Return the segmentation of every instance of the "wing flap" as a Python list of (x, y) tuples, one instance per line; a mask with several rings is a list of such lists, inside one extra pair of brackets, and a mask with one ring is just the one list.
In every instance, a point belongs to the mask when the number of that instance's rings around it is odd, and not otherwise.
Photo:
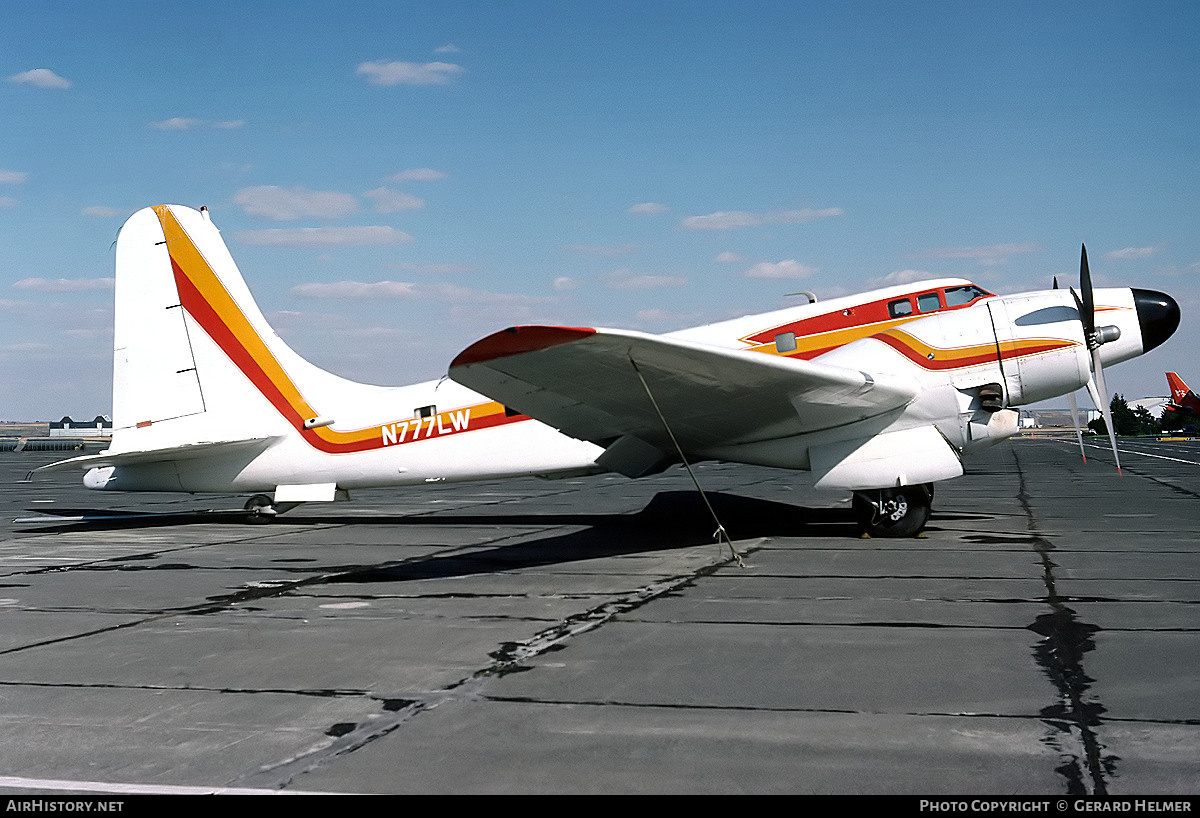
[(908, 403), (915, 396), (914, 384), (851, 369), (628, 331), (604, 329), (525, 326), (510, 328), (482, 339), (463, 351), (451, 364), (449, 374), (456, 381), (577, 438), (605, 445), (627, 435), (664, 449), (674, 449), (655, 408), (655, 401), (684, 450), (697, 453), (709, 448), (770, 439), (835, 427), (870, 417)]
[(813, 447), (810, 451), (813, 472), (817, 477), (815, 488), (856, 490), (888, 486), (904, 486), (932, 482), (961, 476), (963, 472), (960, 456), (936, 427), (931, 425), (901, 430)]

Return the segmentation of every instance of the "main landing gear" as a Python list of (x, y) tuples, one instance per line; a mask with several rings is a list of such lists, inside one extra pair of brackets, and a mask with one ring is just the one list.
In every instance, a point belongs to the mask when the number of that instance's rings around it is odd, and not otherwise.
[(933, 484), (928, 484), (854, 492), (852, 506), (856, 519), (863, 534), (872, 537), (886, 537), (893, 538), (918, 536), (924, 528), (930, 516), (933, 493)]

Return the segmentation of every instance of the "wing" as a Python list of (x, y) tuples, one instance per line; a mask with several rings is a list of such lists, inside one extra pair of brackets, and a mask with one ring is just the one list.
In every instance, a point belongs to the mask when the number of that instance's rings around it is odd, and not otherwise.
[(614, 441), (633, 438), (673, 457), (675, 449), (663, 419), (686, 455), (703, 455), (706, 450), (806, 433), (851, 423), (907, 404), (917, 392), (914, 384), (851, 369), (628, 331), (567, 327), (525, 326), (509, 328), (480, 340), (459, 354), (449, 367), (450, 378), (576, 438), (611, 447)]

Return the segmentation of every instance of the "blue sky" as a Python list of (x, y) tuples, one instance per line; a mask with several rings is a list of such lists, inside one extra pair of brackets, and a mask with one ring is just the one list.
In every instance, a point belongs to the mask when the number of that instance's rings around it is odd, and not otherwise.
[(1166, 394), (1165, 369), (1200, 384), (1200, 51), (1200, 3), (1077, 2), (459, 2), (44, 2), (25, 0), (0, 7), (0, 420), (88, 417), (110, 411), (113, 242), (124, 219), (144, 205), (207, 205), (263, 310), (286, 341), (315, 363), (356, 380), (397, 385), (439, 377), (456, 351), (496, 328), (528, 322), (613, 326), (661, 332), (783, 306), (798, 289), (831, 297), (898, 280), (957, 275), (1004, 294), (1076, 278), (1080, 242), (1087, 243), (1097, 285), (1150, 287), (1174, 294), (1185, 312), (1182, 327), (1163, 349), (1106, 373), (1110, 390), (1134, 397)]

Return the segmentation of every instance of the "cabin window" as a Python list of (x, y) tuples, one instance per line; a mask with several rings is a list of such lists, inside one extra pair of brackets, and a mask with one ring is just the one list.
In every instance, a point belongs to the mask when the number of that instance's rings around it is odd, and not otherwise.
[(917, 304), (919, 312), (931, 312), (940, 309), (940, 301), (937, 292), (921, 294), (917, 298)]
[(911, 302), (907, 299), (893, 301), (888, 303), (889, 315), (894, 318), (904, 317), (912, 314), (913, 310)]
[(986, 292), (974, 285), (950, 287), (945, 289), (945, 299), (947, 307), (953, 307), (968, 304), (978, 298), (988, 295)]
[(794, 332), (779, 333), (775, 337), (775, 344), (778, 352), (783, 353), (794, 352), (797, 348), (796, 337)]
[(418, 419), (422, 419), (430, 417), (436, 414), (436, 405), (429, 405), (427, 406), (419, 407), (414, 410), (414, 418)]

